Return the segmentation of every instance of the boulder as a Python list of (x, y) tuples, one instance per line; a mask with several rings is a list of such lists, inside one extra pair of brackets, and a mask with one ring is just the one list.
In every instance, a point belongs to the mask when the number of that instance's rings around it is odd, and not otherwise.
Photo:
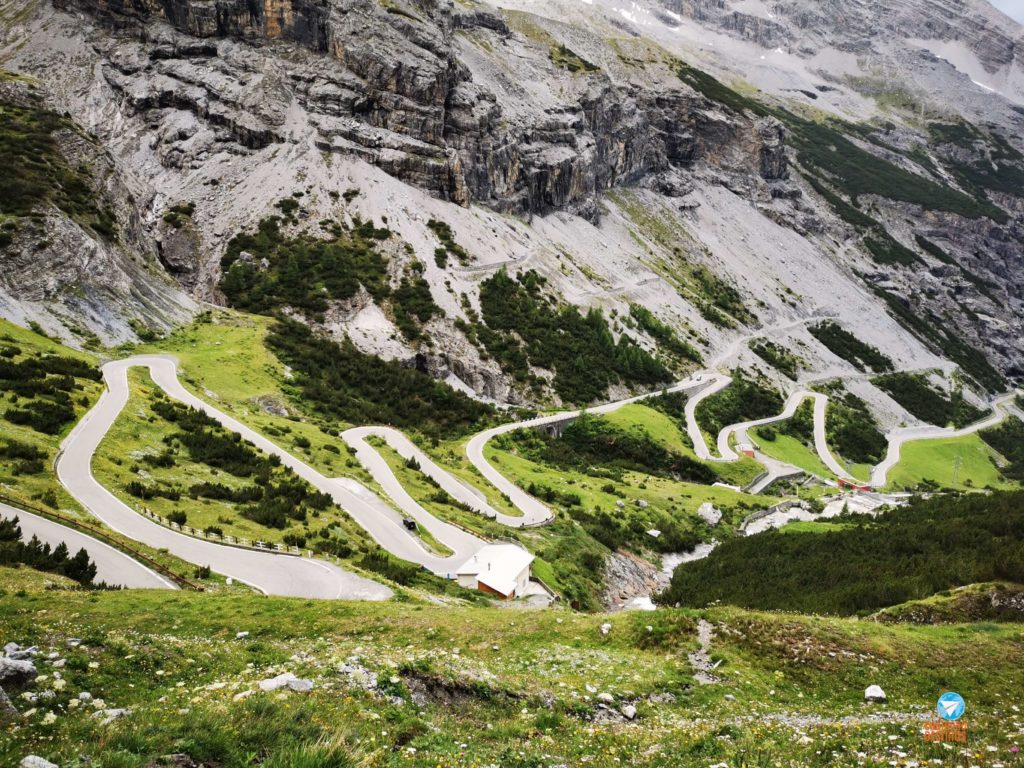
[(596, 697), (599, 702), (606, 704), (614, 704), (614, 697), (610, 694), (606, 692), (602, 692)]
[(621, 714), (628, 720), (635, 720), (637, 713), (636, 707), (630, 704), (625, 704), (627, 705), (622, 706), (620, 710)]
[(31, 661), (5, 658), (0, 658), (0, 687), (9, 688), (18, 688), (26, 686), (36, 678), (38, 672)]
[(59, 768), (57, 765), (37, 755), (29, 755), (24, 757), (19, 764), (19, 768)]
[(881, 687), (877, 685), (872, 685), (865, 689), (864, 695), (864, 699), (866, 702), (879, 703), (883, 703), (887, 702), (887, 696)]
[(129, 710), (125, 708), (109, 708), (96, 711), (93, 715), (94, 718), (101, 719), (101, 724), (106, 725), (116, 720), (129, 714)]
[(313, 689), (314, 685), (313, 681), (297, 678), (293, 673), (287, 672), (274, 677), (260, 681), (259, 688), (266, 692), (286, 689), (298, 692), (306, 692)]
[(722, 512), (718, 509), (710, 502), (704, 502), (699, 507), (697, 511), (698, 516), (702, 518), (709, 526), (714, 526), (718, 524), (722, 517)]

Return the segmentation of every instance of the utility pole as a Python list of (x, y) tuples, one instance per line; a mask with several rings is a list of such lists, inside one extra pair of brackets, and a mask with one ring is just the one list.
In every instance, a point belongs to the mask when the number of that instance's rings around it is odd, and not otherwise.
[(952, 485), (957, 485), (958, 483), (959, 472), (962, 464), (962, 460), (961, 453), (958, 451), (953, 461), (952, 481)]

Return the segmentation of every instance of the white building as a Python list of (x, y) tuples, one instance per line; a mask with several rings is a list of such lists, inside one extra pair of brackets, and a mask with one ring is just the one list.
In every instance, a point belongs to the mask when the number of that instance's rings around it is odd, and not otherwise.
[(530, 569), (534, 556), (519, 546), (512, 544), (490, 544), (484, 546), (465, 562), (456, 572), (458, 582), (461, 586), (492, 594), (504, 599), (512, 599), (523, 595), (529, 585)]

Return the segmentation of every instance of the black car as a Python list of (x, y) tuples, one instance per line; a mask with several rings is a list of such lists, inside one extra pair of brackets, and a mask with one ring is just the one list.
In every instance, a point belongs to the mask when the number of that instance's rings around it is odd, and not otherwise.
[(404, 527), (408, 530), (413, 531), (417, 530), (417, 525), (416, 521), (410, 518), (404, 518), (403, 523)]

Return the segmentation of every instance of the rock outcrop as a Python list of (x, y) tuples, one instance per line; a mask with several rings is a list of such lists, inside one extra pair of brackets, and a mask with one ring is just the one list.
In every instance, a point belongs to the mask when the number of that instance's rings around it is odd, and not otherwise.
[[(84, 10), (115, 35), (104, 42), (104, 77), (128, 113), (164, 123), (156, 153), (163, 164), (192, 169), (218, 149), (242, 152), (300, 140), (311, 132), (320, 151), (356, 154), (399, 178), (461, 205), (479, 201), (500, 211), (521, 214), (568, 210), (596, 216), (595, 194), (675, 166), (707, 165), (772, 181), (788, 176), (784, 131), (775, 121), (750, 118), (723, 110), (679, 81), (657, 85), (616, 82), (602, 70), (567, 76), (530, 38), (513, 32), (501, 18), (486, 11), (455, 12), (448, 3), (433, 1), (407, 7), (366, 0), (341, 0), (324, 5), (302, 0), (289, 4), (225, 2), (212, 7), (197, 0), (145, 3), (98, 0), (60, 0), (61, 7)], [(511, 84), (499, 89), (490, 79), (476, 76), (459, 52), (466, 30), (489, 44), (534, 57), (566, 86), (564, 97), (543, 110), (526, 102)], [(177, 269), (182, 259), (172, 255), (168, 261)]]
[(137, 332), (160, 332), (187, 318), (195, 305), (162, 271), (140, 211), (144, 206), (145, 188), (125, 174), (111, 155), (91, 137), (57, 112), (37, 85), (18, 79), (0, 77), (0, 106), (27, 123), (52, 125), (52, 131), (24, 138), (26, 149), (49, 168), (41, 178), (23, 178), (5, 197), (6, 216), (0, 236), (0, 314), (23, 323), (35, 322), (54, 335), (82, 340), (96, 339), (111, 344), (136, 338)]

